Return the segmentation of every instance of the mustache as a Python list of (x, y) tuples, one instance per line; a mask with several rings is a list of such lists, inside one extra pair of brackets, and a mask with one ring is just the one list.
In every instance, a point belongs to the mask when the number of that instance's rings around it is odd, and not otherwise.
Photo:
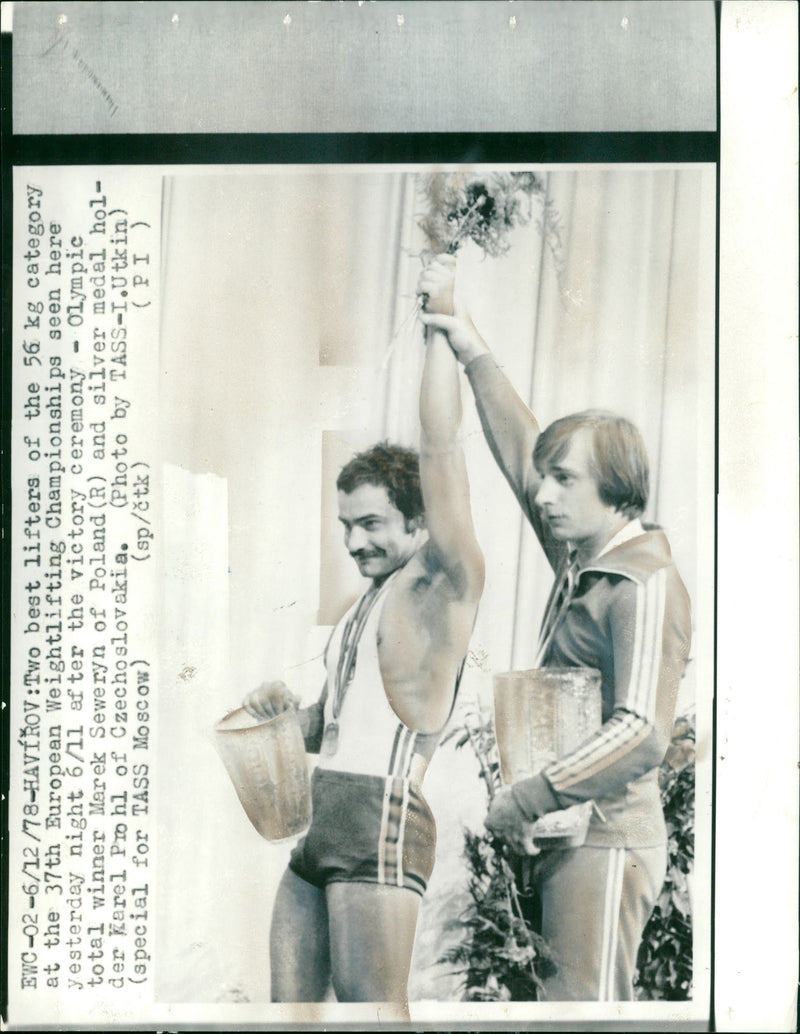
[(382, 550), (374, 550), (370, 551), (362, 550), (349, 553), (354, 560), (361, 560), (371, 558), (384, 556), (385, 552)]

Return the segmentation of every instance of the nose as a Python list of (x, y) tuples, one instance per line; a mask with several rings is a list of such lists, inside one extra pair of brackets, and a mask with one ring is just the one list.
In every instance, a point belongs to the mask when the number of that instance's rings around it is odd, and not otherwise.
[(367, 542), (367, 537), (362, 527), (355, 525), (347, 530), (345, 534), (345, 543), (346, 547), (350, 553), (355, 553), (363, 550)]
[(555, 501), (555, 492), (557, 484), (554, 478), (550, 475), (545, 475), (542, 479), (535, 496), (535, 504), (539, 507), (544, 507), (551, 504)]

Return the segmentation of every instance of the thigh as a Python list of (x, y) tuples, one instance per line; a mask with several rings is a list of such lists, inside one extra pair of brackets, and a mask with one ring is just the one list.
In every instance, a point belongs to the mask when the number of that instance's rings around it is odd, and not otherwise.
[(665, 871), (665, 848), (639, 849), (581, 847), (570, 851), (553, 852), (541, 861), (536, 880), (542, 903), (542, 934), (553, 951), (558, 972), (544, 981), (542, 998), (546, 1000), (608, 1001), (630, 1000), (633, 996), (632, 982), (641, 935), (662, 885)]
[(421, 896), (412, 890), (364, 882), (336, 882), (327, 887), (331, 960), (334, 989), (339, 1001), (393, 1002), (405, 1009), (407, 1005), (407, 985)]
[(280, 883), (273, 912), (270, 936), (271, 983), (271, 998), (273, 1002), (310, 1002), (323, 1001), (330, 984), (330, 968), (328, 918), (325, 892), (302, 879), (287, 869)]

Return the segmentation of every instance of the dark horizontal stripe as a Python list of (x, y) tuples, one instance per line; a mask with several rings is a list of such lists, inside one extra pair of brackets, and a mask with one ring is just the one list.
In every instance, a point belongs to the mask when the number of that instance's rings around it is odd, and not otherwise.
[(569, 132), (561, 133), (415, 133), (178, 134), (16, 135), (10, 140), (11, 158), (14, 165), (63, 164), (115, 164), (186, 163), (235, 164), (425, 163), (432, 162), (485, 163), (500, 162), (550, 163), (567, 162), (716, 162), (719, 155), (719, 140), (717, 132)]
[(427, 886), (424, 880), (423, 880), (414, 873), (404, 872), (403, 877), (404, 884), (406, 885), (410, 884), (424, 893)]

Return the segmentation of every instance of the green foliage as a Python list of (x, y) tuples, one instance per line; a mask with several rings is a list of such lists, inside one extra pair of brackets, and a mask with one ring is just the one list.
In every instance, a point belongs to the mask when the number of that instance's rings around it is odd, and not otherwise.
[(463, 973), (464, 998), (471, 1001), (528, 1001), (536, 999), (540, 980), (552, 965), (547, 945), (531, 926), (534, 898), (518, 889), (519, 872), (514, 870), (515, 861), (507, 859), (500, 844), (492, 841), (488, 834), (477, 834), (465, 829), (465, 855), (470, 873), (469, 891), (472, 901), (456, 925), (466, 933), (461, 943), (447, 952), (442, 959)]
[(694, 857), (695, 745), (695, 731), (693, 723), (688, 718), (679, 718), (675, 725), (671, 744), (660, 772), (660, 787), (668, 835), (668, 866), (666, 879), (652, 915), (645, 929), (639, 953), (635, 985), (637, 998), (648, 1000), (684, 1000), (690, 997), (692, 984), (692, 928), (689, 886)]
[[(471, 1001), (536, 1001), (541, 979), (553, 968), (551, 954), (545, 941), (534, 929), (537, 901), (527, 886), (526, 861), (506, 852), (502, 844), (485, 831), (478, 834), (466, 829), (464, 855), (468, 866), (470, 903), (464, 913), (450, 925), (462, 931), (463, 939), (440, 960), (452, 965), (463, 974), (464, 998)], [(470, 745), (478, 761), (489, 801), (501, 784), (500, 768), (491, 716), (487, 710), (481, 708), (467, 714), (463, 725), (455, 727), (444, 739), (454, 739), (456, 750)]]
[[(527, 885), (529, 861), (504, 852), (503, 846), (485, 831), (477, 834), (465, 829), (464, 856), (468, 865), (470, 905), (452, 925), (462, 929), (464, 938), (441, 959), (463, 973), (464, 999), (476, 1001), (535, 1001), (541, 979), (553, 970), (552, 956), (544, 939), (535, 931), (537, 902)], [(690, 997), (692, 978), (692, 931), (689, 883), (694, 857), (694, 781), (695, 731), (692, 719), (679, 718), (675, 724), (672, 740), (660, 772), (659, 780), (668, 834), (668, 868), (664, 886), (643, 935), (634, 982), (638, 1000), (682, 1000)], [(490, 714), (483, 708), (467, 714), (463, 725), (453, 728), (446, 738), (454, 740), (456, 749), (469, 745), (477, 757), (489, 800), (501, 784), (495, 737)]]

